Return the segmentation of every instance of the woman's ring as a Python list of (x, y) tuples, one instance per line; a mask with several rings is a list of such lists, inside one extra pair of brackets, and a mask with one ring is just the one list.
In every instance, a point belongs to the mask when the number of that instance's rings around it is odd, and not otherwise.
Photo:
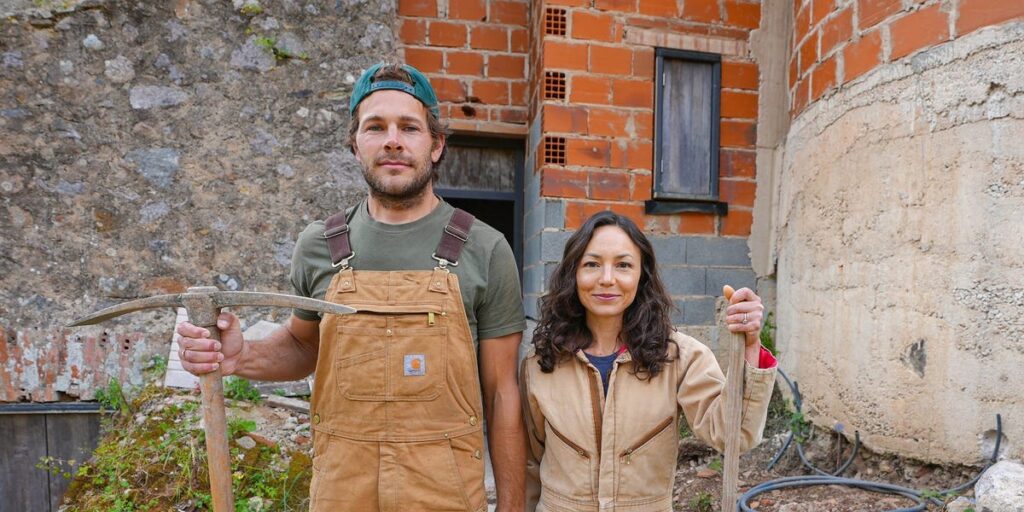
[(743, 324), (747, 324), (748, 322), (748, 317), (747, 313), (743, 313), (742, 319), (741, 322)]

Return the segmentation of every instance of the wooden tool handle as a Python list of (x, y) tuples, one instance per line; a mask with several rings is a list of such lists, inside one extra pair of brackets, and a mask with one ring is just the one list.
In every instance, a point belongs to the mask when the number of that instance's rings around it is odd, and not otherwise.
[[(234, 512), (227, 429), (222, 376), (219, 370), (200, 376), (200, 386), (202, 394), (202, 406), (207, 452), (211, 497), (214, 512)], [(210, 333), (210, 339), (220, 341), (221, 333), (216, 324), (220, 311), (213, 298), (218, 289), (214, 287), (189, 287), (185, 306), (188, 311), (189, 321), (194, 325), (206, 328)]]
[[(737, 510), (738, 470), (739, 449), (742, 417), (742, 404), (744, 377), (744, 357), (746, 345), (746, 337), (744, 333), (730, 333), (731, 345), (729, 352), (728, 369), (724, 399), (726, 430), (725, 448), (723, 470), (723, 485), (721, 507), (722, 512), (731, 512)], [(730, 300), (734, 291), (729, 285), (722, 288), (726, 299)]]
[[(214, 512), (234, 512), (228, 440), (222, 376), (219, 367), (216, 371), (202, 375), (200, 381), (208, 463), (210, 485)], [(220, 331), (215, 324), (206, 327), (210, 332), (210, 338), (220, 342)]]

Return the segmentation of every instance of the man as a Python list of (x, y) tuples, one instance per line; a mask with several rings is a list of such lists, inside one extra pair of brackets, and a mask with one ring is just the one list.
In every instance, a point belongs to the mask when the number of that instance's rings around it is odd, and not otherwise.
[(182, 366), (197, 375), (219, 368), (225, 374), (260, 380), (293, 380), (317, 371), (311, 405), (314, 451), (310, 511), (379, 511), (485, 510), (482, 419), (486, 417), (500, 511), (523, 510), (525, 447), (516, 373), (518, 348), (525, 325), (518, 275), (512, 252), (502, 234), (442, 201), (434, 193), (435, 167), (445, 155), (446, 127), (439, 121), (436, 96), (427, 78), (411, 66), (378, 64), (365, 72), (356, 83), (350, 103), (349, 147), (361, 163), (370, 194), (366, 200), (322, 222), (313, 222), (298, 237), (290, 278), (298, 294), (351, 305), (359, 312), (349, 315), (325, 315), (297, 309), (284, 325), (261, 342), (243, 341), (237, 318), (228, 312), (221, 315), (222, 343), (209, 339), (209, 331), (186, 323), (179, 326)]

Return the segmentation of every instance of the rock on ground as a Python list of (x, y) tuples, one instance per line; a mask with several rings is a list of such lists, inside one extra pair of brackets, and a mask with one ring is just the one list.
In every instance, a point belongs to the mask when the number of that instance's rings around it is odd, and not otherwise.
[(975, 486), (976, 510), (983, 512), (1020, 511), (1024, 509), (1024, 465), (1018, 462), (1010, 461), (1000, 461), (985, 471)]

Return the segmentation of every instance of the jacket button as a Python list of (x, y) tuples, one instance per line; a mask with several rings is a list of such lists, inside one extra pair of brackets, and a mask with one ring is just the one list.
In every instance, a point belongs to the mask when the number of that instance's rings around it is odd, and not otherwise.
[(477, 424), (477, 420), (476, 416), (472, 416), (469, 418), (469, 422), (471, 426), (475, 426)]
[(317, 413), (315, 413), (313, 417), (313, 420), (314, 424), (319, 424), (321, 421), (320, 415)]
[(481, 451), (478, 449), (474, 451), (473, 456), (474, 458), (478, 460), (481, 459)]
[(386, 335), (389, 336), (393, 335), (392, 334), (392, 330), (391, 329), (387, 329), (386, 331)]

